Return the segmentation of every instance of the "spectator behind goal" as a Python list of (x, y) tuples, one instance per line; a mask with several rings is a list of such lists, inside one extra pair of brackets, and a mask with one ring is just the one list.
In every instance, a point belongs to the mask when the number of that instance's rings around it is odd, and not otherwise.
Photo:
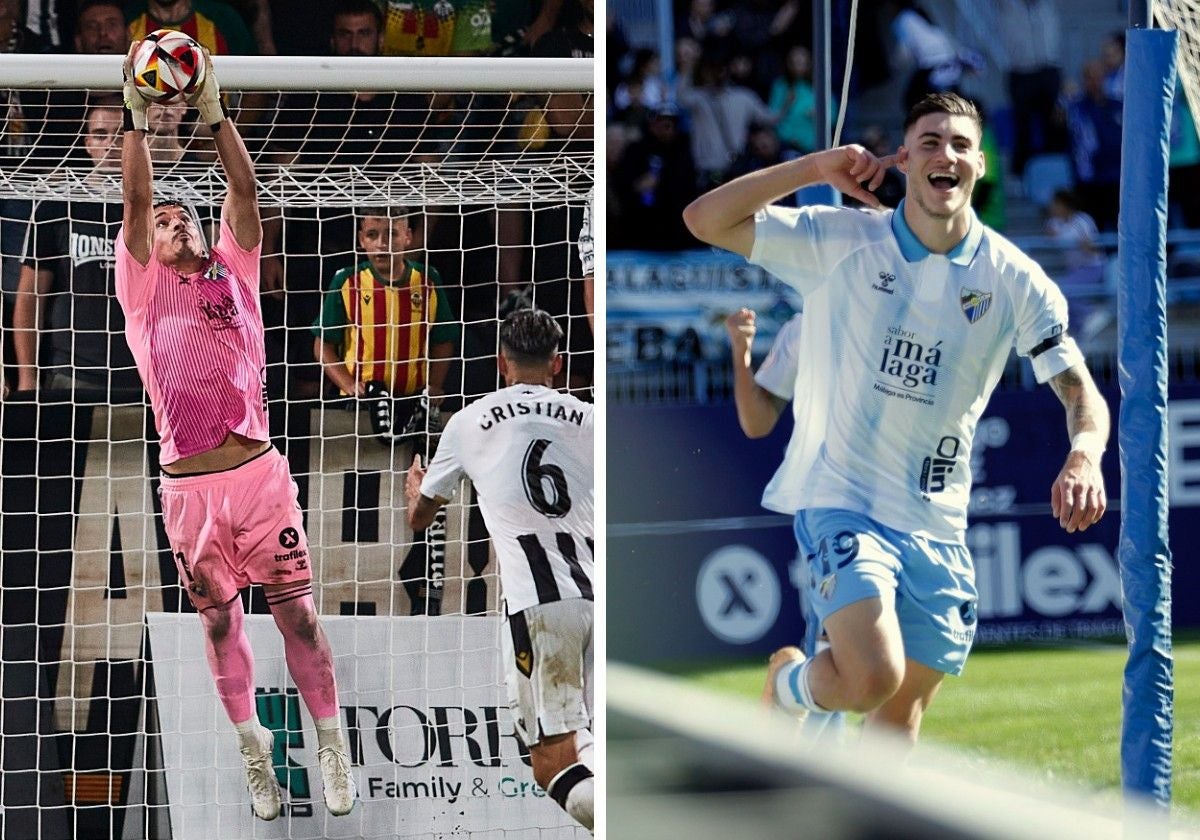
[(129, 5), (127, 15), (130, 40), (141, 40), (148, 34), (160, 28), (179, 30), (190, 36), (215, 55), (257, 55), (257, 45), (244, 20), (231, 6), (220, 0), (144, 0)]
[(412, 214), (406, 208), (367, 207), (359, 209), (357, 241), (364, 258), (336, 272), (330, 281), (319, 316), (313, 324), (314, 353), (332, 384), (344, 395), (365, 396), (369, 382), (379, 383), (393, 396), (416, 396), (427, 388), (432, 406), (440, 405), (450, 361), (455, 352), (459, 329), (436, 269), (410, 261), (405, 255), (412, 239)]
[[(141, 401), (142, 384), (125, 338), (125, 318), (114, 296), (114, 241), (123, 216), (120, 202), (50, 200), (36, 203), (21, 265), (13, 320), (19, 391), (36, 391), (39, 386), (53, 389), (92, 390), (108, 402)], [(87, 106), (78, 142), (92, 163), (90, 177), (117, 172), (120, 163), (122, 114), (121, 99), (99, 97)], [(187, 106), (183, 102), (147, 105), (148, 127), (146, 138), (152, 162), (170, 164), (187, 156), (177, 136), (181, 117)], [(49, 359), (38, 349), (45, 340)], [(40, 370), (39, 356), (49, 364)]]

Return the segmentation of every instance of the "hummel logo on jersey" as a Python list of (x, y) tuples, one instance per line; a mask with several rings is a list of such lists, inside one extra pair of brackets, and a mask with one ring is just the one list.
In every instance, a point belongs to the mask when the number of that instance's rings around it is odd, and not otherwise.
[(983, 317), (990, 308), (993, 294), (962, 287), (960, 295), (961, 308), (969, 323), (974, 324)]
[(939, 442), (934, 456), (926, 457), (923, 462), (920, 478), (920, 487), (924, 500), (929, 501), (928, 494), (944, 491), (947, 479), (954, 470), (956, 463), (956, 458), (961, 446), (959, 439), (953, 436), (943, 436)]
[(896, 275), (888, 272), (881, 271), (878, 275), (879, 283), (872, 283), (872, 288), (890, 295), (894, 294), (895, 290), (889, 286), (896, 281)]

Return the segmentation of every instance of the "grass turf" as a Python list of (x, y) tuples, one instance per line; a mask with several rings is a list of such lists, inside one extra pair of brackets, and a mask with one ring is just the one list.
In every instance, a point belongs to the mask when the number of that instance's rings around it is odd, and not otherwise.
[[(1119, 754), (1122, 673), (1126, 657), (1123, 642), (1105, 644), (1087, 643), (1071, 646), (979, 647), (972, 653), (963, 677), (947, 679), (924, 721), (922, 738), (970, 755), (999, 760), (1039, 776), (1080, 783), (1098, 791), (1116, 791), (1120, 785)], [(1200, 634), (1175, 638), (1175, 731), (1173, 797), (1175, 806), (1200, 813)], [(746, 661), (671, 666), (664, 669), (720, 692), (758, 698), (765, 672), (765, 656)]]

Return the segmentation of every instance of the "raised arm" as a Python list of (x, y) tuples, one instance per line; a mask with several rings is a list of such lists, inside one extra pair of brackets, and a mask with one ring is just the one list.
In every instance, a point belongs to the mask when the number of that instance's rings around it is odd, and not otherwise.
[(756, 315), (751, 309), (742, 308), (726, 318), (726, 327), (730, 337), (734, 380), (734, 395), (739, 423), (746, 436), (753, 439), (764, 437), (772, 432), (787, 402), (769, 392), (755, 381), (751, 365), (751, 347), (756, 330)]
[(1049, 383), (1066, 409), (1067, 430), (1072, 444), (1064, 465), (1052, 487), (1052, 512), (1062, 527), (1070, 533), (1085, 529), (1099, 521), (1106, 509), (1106, 497), (1100, 466), (1102, 455), (1110, 433), (1110, 418), (1107, 405), (1084, 365), (1078, 364), (1052, 377)]
[(136, 40), (131, 46), (123, 65), (124, 130), (121, 153), (122, 159), (123, 227), (125, 245), (137, 262), (146, 265), (151, 254), (152, 236), (153, 174), (147, 135), (147, 103), (137, 92), (132, 80), (131, 64), (133, 55), (141, 42)]
[(872, 192), (882, 183), (887, 168), (899, 161), (897, 154), (880, 159), (861, 146), (849, 145), (817, 152), (739, 177), (697, 198), (684, 210), (683, 217), (690, 232), (703, 242), (749, 257), (754, 243), (754, 213), (780, 198), (808, 185), (826, 183), (874, 208), (882, 206)]
[(259, 245), (262, 240), (262, 224), (257, 199), (257, 185), (252, 161), (234, 122), (227, 118), (221, 100), (221, 92), (211, 57), (205, 48), (206, 70), (204, 79), (195, 92), (187, 98), (188, 103), (199, 110), (202, 121), (211, 129), (219, 160), (225, 172), (228, 190), (222, 208), (222, 217), (231, 229), (239, 245), (246, 251)]

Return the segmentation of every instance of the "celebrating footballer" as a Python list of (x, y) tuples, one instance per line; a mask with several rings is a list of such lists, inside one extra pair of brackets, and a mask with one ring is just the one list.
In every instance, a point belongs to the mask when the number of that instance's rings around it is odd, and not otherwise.
[[(1067, 328), (1067, 301), (1039, 265), (979, 220), (971, 208), (972, 191), (988, 165), (981, 150), (982, 119), (974, 104), (952, 93), (930, 94), (913, 106), (905, 121), (903, 146), (884, 159), (854, 145), (817, 152), (736, 179), (698, 198), (684, 212), (685, 223), (700, 240), (745, 256), (801, 291), (806, 332), (824, 338), (808, 342), (802, 364), (814, 366), (802, 404), (826, 433), (810, 459), (790, 466), (789, 487), (796, 492), (795, 535), (809, 563), (808, 595), (830, 644), (810, 659), (791, 646), (771, 656), (764, 697), (797, 717), (815, 710), (866, 712), (868, 725), (897, 730), (915, 742), (924, 715), (946, 674), (962, 672), (978, 622), (973, 562), (964, 542), (973, 432), (1012, 348), (1030, 361), (1038, 382), (1049, 383), (1065, 407), (1070, 449), (1050, 491), (1052, 513), (1069, 533), (1098, 522), (1107, 504), (1099, 465), (1109, 433), (1109, 413)], [(876, 209), (772, 207), (772, 202), (808, 184), (826, 183)], [(906, 197), (895, 211), (882, 211), (873, 193), (893, 164), (907, 175)]]

